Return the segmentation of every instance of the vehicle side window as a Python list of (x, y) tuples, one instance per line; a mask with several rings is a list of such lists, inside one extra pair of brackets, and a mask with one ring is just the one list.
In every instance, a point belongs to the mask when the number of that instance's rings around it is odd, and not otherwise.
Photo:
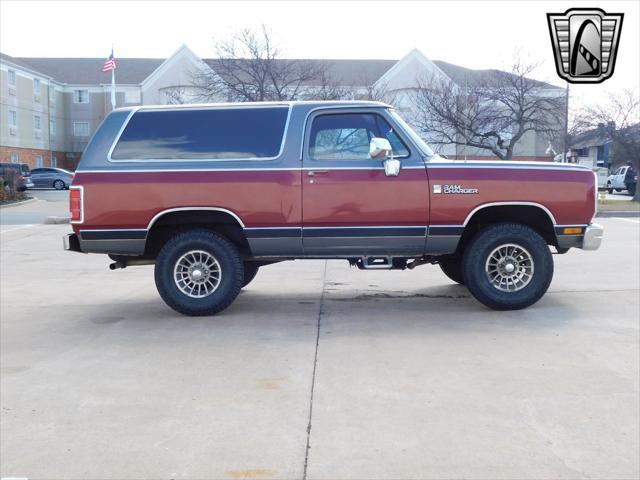
[(281, 148), (289, 107), (284, 106), (240, 108), (183, 109), (138, 111), (132, 116), (113, 151), (111, 158), (115, 160), (225, 160), (264, 159), (278, 157)]
[(349, 114), (329, 114), (317, 116), (313, 121), (310, 134), (309, 149), (310, 158), (314, 160), (370, 160), (369, 151), (370, 140), (374, 137), (388, 138), (396, 157), (406, 157), (410, 154), (407, 148), (381, 115), (370, 113), (351, 113)]

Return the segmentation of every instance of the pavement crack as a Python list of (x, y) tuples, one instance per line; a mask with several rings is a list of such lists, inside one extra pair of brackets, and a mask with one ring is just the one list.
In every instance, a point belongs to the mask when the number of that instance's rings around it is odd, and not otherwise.
[(310, 437), (312, 425), (313, 404), (318, 355), (321, 321), (324, 309), (324, 300), (327, 284), (326, 280), (327, 272), (327, 267), (328, 261), (325, 260), (322, 282), (322, 286), (317, 317), (315, 350), (310, 394), (309, 409), (305, 455), (302, 480), (307, 480), (308, 463), (310, 446)]

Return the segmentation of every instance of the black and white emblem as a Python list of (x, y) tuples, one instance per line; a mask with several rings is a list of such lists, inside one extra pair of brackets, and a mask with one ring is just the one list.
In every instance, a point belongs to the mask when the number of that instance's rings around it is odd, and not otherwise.
[(557, 72), (560, 77), (571, 83), (600, 83), (609, 78), (613, 74), (622, 23), (624, 14), (620, 13), (608, 14), (600, 9), (577, 8), (568, 10), (564, 13), (553, 13), (547, 14), (549, 29), (554, 52)]

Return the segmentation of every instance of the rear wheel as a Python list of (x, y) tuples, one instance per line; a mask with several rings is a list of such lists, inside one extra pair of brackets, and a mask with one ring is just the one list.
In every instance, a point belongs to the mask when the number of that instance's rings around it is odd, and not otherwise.
[(258, 272), (259, 268), (258, 264), (255, 262), (250, 262), (244, 261), (244, 275), (243, 288), (246, 286), (254, 279)]
[(465, 283), (474, 297), (487, 306), (496, 310), (510, 310), (521, 309), (531, 305), (539, 300), (547, 290), (553, 277), (553, 259), (546, 241), (535, 231), (526, 225), (511, 223), (495, 224), (482, 230), (475, 235), (465, 251), (462, 266)]
[(464, 280), (462, 272), (462, 257), (457, 256), (444, 259), (439, 261), (439, 265), (444, 274), (450, 279), (455, 282), (459, 284), (464, 285)]
[(206, 230), (193, 230), (174, 237), (165, 244), (158, 255), (155, 267), (155, 280), (158, 291), (166, 304), (181, 314), (194, 316), (215, 314), (227, 308), (236, 298), (244, 282), (243, 262), (235, 246), (224, 237)]
[(61, 190), (65, 189), (65, 183), (61, 180), (58, 179), (53, 182), (53, 187), (57, 190)]

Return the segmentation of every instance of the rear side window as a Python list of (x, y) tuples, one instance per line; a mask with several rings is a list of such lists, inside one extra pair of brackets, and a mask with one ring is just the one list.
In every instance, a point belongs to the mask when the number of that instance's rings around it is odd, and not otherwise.
[(273, 107), (196, 110), (192, 109), (141, 111), (134, 113), (117, 143), (111, 155), (112, 160), (197, 160), (265, 159), (277, 157), (280, 153), (289, 107)]

